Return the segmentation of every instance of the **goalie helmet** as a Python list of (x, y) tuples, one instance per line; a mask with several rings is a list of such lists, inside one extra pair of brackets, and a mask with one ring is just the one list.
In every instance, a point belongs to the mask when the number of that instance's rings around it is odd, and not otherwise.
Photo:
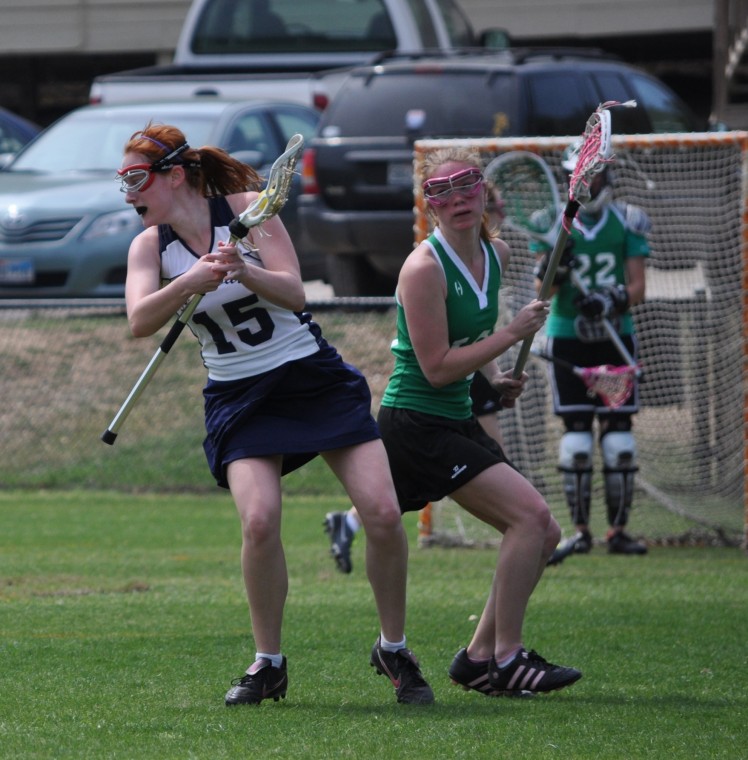
[[(612, 175), (610, 169), (606, 166), (598, 173), (594, 175), (590, 184), (590, 199), (581, 204), (582, 208), (589, 213), (596, 214), (600, 213), (604, 206), (608, 205), (613, 200)], [(578, 139), (564, 150), (561, 161), (562, 168), (571, 176), (575, 169), (577, 164), (579, 151), (582, 145), (582, 140)]]

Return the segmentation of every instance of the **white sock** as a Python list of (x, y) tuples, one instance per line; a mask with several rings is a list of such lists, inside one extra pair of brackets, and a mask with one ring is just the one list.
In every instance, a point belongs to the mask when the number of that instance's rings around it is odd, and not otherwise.
[(255, 661), (265, 658), (271, 662), (272, 667), (279, 668), (281, 667), (283, 658), (282, 654), (271, 654), (259, 652), (256, 652), (255, 657)]
[(497, 662), (498, 669), (503, 669), (513, 662), (513, 661), (522, 649), (521, 645), (519, 648), (518, 648), (508, 656)]
[(402, 649), (406, 648), (406, 639), (407, 638), (403, 637), (402, 641), (397, 643), (389, 642), (384, 636), (380, 634), (380, 647), (385, 651), (394, 653)]
[(351, 514), (351, 512), (346, 512), (346, 522), (351, 531), (355, 533), (360, 529), (361, 525), (360, 521), (356, 517), (355, 515)]

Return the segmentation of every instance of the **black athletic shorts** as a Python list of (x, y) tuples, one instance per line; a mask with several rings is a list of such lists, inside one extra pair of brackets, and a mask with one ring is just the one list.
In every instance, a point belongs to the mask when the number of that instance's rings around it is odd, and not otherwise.
[(470, 390), (470, 394), (472, 402), (472, 411), (477, 417), (499, 412), (501, 408), (501, 395), (489, 382), (481, 372), (476, 372), (473, 379)]
[(500, 463), (512, 465), (497, 442), (485, 432), (474, 416), (466, 420), (455, 420), (408, 410), (381, 406), (378, 417), (380, 430), (387, 452), (400, 506), (402, 512), (421, 510), (429, 502), (438, 501), (475, 478), (482, 471)]

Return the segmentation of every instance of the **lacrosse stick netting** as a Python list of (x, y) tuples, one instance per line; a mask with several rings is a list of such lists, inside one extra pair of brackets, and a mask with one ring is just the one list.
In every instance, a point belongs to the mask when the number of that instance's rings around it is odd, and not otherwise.
[(575, 372), (581, 379), (587, 389), (588, 395), (599, 397), (606, 406), (612, 409), (618, 409), (629, 399), (634, 388), (636, 375), (636, 367), (624, 366), (602, 365), (597, 367), (580, 368)]

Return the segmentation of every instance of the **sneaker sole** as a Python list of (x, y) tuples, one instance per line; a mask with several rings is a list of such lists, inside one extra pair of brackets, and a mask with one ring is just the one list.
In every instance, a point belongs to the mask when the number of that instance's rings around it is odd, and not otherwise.
[(475, 691), (485, 696), (492, 697), (525, 698), (534, 696), (532, 692), (523, 690), (498, 690), (491, 687), (488, 680), (487, 667), (484, 671), (473, 677), (465, 674), (462, 680), (451, 668), (448, 672), (452, 684), (459, 687), (465, 691)]
[(536, 693), (524, 690), (501, 691), (493, 689), (486, 683), (484, 686), (478, 687), (460, 682), (451, 677), (452, 684), (467, 692), (471, 691), (475, 691), (485, 696), (496, 698), (500, 697), (509, 698), (520, 698), (525, 699), (534, 697)]
[(546, 689), (540, 690), (528, 690), (528, 694), (535, 696), (540, 694), (549, 693), (563, 689), (573, 685), (581, 679), (582, 675), (581, 672), (579, 675), (568, 681), (564, 683)]
[[(230, 707), (244, 705), (258, 705), (267, 700), (271, 699), (275, 702), (286, 698), (288, 683), (288, 679), (287, 672), (284, 671), (283, 677), (279, 680), (258, 699), (252, 700), (240, 697), (241, 691), (245, 688), (240, 685), (233, 686), (226, 694), (224, 700), (226, 706)], [(237, 696), (231, 697), (235, 691)]]
[(275, 702), (286, 698), (286, 692), (285, 690), (274, 695), (268, 695), (262, 698), (258, 701), (251, 701), (239, 700), (231, 701), (227, 696), (225, 699), (225, 705), (230, 707), (234, 706), (249, 705), (258, 705), (267, 700), (271, 699)]

